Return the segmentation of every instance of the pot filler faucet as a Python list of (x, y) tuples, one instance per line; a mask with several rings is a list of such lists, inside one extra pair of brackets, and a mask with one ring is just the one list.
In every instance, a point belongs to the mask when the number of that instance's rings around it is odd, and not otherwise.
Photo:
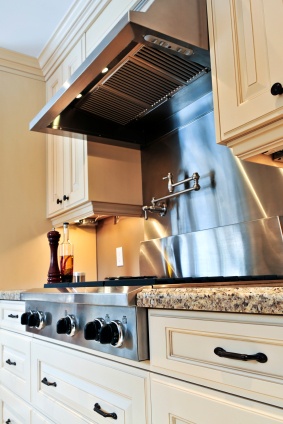
[[(161, 201), (192, 191), (197, 191), (201, 188), (198, 182), (200, 177), (198, 173), (194, 173), (191, 177), (187, 178), (176, 183), (173, 182), (173, 174), (168, 172), (168, 175), (162, 179), (164, 180), (168, 179), (168, 190), (171, 194), (158, 199), (157, 200), (154, 196), (151, 201), (152, 206), (143, 206), (143, 210), (145, 213), (145, 220), (149, 219), (148, 218), (148, 212), (153, 213), (159, 213), (161, 217), (167, 213), (167, 207), (166, 203), (160, 203)], [(176, 193), (173, 193), (175, 187), (182, 184), (186, 183), (194, 180), (194, 186), (180, 191)]]

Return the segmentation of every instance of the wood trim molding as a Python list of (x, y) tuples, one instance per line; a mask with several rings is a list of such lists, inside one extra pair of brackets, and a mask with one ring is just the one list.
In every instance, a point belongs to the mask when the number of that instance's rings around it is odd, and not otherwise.
[(62, 226), (65, 221), (72, 223), (78, 220), (89, 217), (93, 217), (102, 216), (106, 217), (111, 216), (117, 216), (142, 217), (142, 209), (140, 205), (131, 205), (111, 203), (101, 202), (95, 202), (88, 202), (74, 209), (68, 210), (62, 213), (55, 217), (51, 217), (52, 225), (54, 228)]
[(251, 157), (265, 152), (271, 149), (275, 148), (279, 150), (283, 149), (283, 120), (281, 119), (270, 124), (264, 126), (248, 134), (242, 136), (237, 139), (227, 143), (227, 147), (232, 148), (233, 154), (243, 160), (247, 159)]
[(39, 80), (40, 81), (44, 81), (43, 73), (39, 65), (38, 59), (12, 51), (0, 47), (0, 70), (5, 72), (12, 73), (26, 77)]
[(38, 58), (40, 67), (42, 69), (46, 82), (52, 74), (91, 25), (99, 16), (111, 1), (112, 0), (76, 0), (72, 7), (48, 42)]

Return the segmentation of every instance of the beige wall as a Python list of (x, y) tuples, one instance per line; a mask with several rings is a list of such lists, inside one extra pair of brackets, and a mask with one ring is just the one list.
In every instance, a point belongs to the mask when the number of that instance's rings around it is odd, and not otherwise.
[[(29, 132), (29, 123), (43, 106), (45, 102), (45, 82), (33, 78), (20, 75), (6, 68), (6, 71), (0, 70), (0, 289), (11, 289), (41, 287), (46, 282), (50, 256), (50, 252), (46, 233), (52, 229), (50, 221), (46, 219), (46, 136), (38, 133)], [(87, 278), (96, 279), (96, 268), (95, 264), (96, 254), (96, 237), (95, 230), (73, 229), (71, 233), (71, 239), (75, 245), (75, 270), (88, 272)]]
[[(119, 222), (114, 226), (114, 218), (109, 218), (100, 222), (97, 228), (97, 254), (98, 280), (102, 280), (108, 276), (136, 276), (140, 275), (139, 266), (139, 255), (140, 241), (144, 240), (144, 218), (132, 218), (120, 217)], [(123, 267), (117, 267), (116, 260), (116, 247), (123, 247), (124, 265)]]

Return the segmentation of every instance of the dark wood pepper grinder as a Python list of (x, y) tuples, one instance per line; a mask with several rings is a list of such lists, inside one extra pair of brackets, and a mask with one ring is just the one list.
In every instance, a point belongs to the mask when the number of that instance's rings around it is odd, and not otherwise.
[(48, 231), (47, 237), (49, 241), (50, 249), (51, 253), (50, 262), (50, 267), (49, 269), (47, 282), (48, 284), (61, 283), (61, 276), (60, 271), (58, 265), (58, 250), (59, 240), (61, 236), (60, 233), (53, 228), (53, 230), (49, 232)]

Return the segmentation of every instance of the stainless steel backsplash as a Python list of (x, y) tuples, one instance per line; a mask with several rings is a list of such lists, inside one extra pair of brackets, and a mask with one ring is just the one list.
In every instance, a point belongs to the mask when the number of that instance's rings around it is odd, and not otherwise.
[[(163, 179), (169, 172), (173, 173), (175, 183), (197, 172), (200, 176), (199, 183), (201, 187), (200, 191), (183, 194), (167, 201), (168, 209), (166, 216), (161, 217), (157, 214), (151, 214), (145, 224), (145, 242), (141, 243), (140, 266), (141, 275), (156, 273), (160, 276), (190, 276), (283, 274), (283, 249), (280, 219), (266, 219), (283, 215), (283, 169), (242, 161), (233, 156), (229, 148), (216, 144), (212, 95), (211, 91), (177, 114), (166, 126), (167, 134), (153, 143), (142, 151), (143, 194), (144, 205), (149, 205), (153, 196), (157, 198), (168, 194), (167, 183)], [(175, 188), (176, 192), (188, 187), (181, 186)], [(182, 126), (176, 129), (176, 122), (181, 122)], [(256, 223), (250, 221), (261, 220)]]

